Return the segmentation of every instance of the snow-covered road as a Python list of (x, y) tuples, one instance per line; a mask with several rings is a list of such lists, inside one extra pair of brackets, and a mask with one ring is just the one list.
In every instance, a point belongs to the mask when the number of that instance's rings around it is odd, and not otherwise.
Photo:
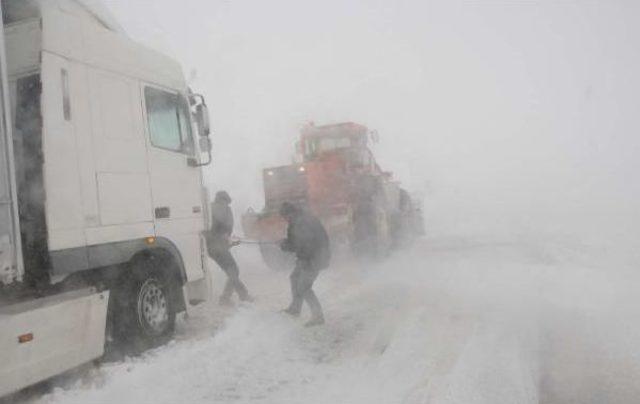
[(624, 282), (624, 269), (611, 270), (605, 252), (577, 244), (526, 239), (468, 238), (451, 237), (426, 240), (376, 266), (343, 261), (321, 275), (315, 287), (326, 311), (327, 325), (318, 328), (304, 329), (302, 322), (277, 312), (289, 302), (288, 274), (272, 272), (264, 268), (253, 251), (239, 250), (244, 280), (258, 299), (253, 304), (224, 310), (212, 304), (199, 308), (196, 314), (179, 324), (178, 337), (170, 344), (139, 357), (113, 363), (105, 363), (72, 380), (62, 381), (52, 392), (35, 400), (39, 403), (297, 403), (313, 404), (434, 403), (579, 403), (634, 402), (640, 395), (640, 336), (639, 311), (633, 297), (636, 284)]

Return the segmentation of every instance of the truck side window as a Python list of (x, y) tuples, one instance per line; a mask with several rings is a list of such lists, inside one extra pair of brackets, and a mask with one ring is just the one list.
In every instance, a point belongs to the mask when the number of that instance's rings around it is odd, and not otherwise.
[(150, 87), (145, 87), (145, 97), (150, 137), (152, 145), (160, 148), (192, 155), (194, 149), (191, 132), (191, 128), (185, 103), (178, 94), (173, 93)]

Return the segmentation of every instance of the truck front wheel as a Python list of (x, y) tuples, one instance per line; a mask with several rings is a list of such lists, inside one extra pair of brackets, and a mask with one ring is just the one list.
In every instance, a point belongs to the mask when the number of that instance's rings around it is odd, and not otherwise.
[(138, 332), (143, 338), (153, 340), (167, 335), (172, 333), (175, 323), (175, 314), (172, 309), (166, 284), (156, 277), (150, 276), (143, 280), (142, 284), (137, 289), (136, 316)]
[(173, 335), (175, 328), (176, 313), (174, 284), (171, 279), (158, 263), (153, 259), (134, 262), (130, 264), (114, 292), (113, 313), (113, 336), (116, 344), (129, 353), (139, 353), (143, 351), (166, 343)]

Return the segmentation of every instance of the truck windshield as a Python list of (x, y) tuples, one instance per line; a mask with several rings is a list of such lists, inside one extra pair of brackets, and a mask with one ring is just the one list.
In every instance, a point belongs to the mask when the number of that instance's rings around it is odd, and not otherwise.
[(305, 143), (305, 154), (308, 156), (312, 156), (321, 153), (334, 150), (348, 148), (352, 146), (352, 142), (350, 137), (346, 136), (341, 136), (337, 137), (333, 136), (331, 137), (324, 137), (312, 138), (308, 139)]

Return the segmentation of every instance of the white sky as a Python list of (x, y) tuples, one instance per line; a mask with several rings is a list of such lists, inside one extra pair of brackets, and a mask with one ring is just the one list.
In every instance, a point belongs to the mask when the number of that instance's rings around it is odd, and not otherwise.
[(299, 125), (311, 120), (319, 124), (352, 120), (378, 130), (382, 139), (375, 151), (384, 166), (415, 191), (427, 191), (427, 201), (438, 214), (454, 216), (463, 210), (475, 216), (544, 218), (605, 216), (635, 213), (640, 199), (638, 176), (640, 165), (640, 74), (640, 1), (597, 1), (337, 1), (104, 0), (132, 37), (180, 60), (187, 74), (197, 71), (191, 86), (204, 93), (211, 107), (215, 133), (215, 164), (208, 174), (211, 189), (227, 188), (240, 206), (262, 207), (261, 167), (289, 163)]

